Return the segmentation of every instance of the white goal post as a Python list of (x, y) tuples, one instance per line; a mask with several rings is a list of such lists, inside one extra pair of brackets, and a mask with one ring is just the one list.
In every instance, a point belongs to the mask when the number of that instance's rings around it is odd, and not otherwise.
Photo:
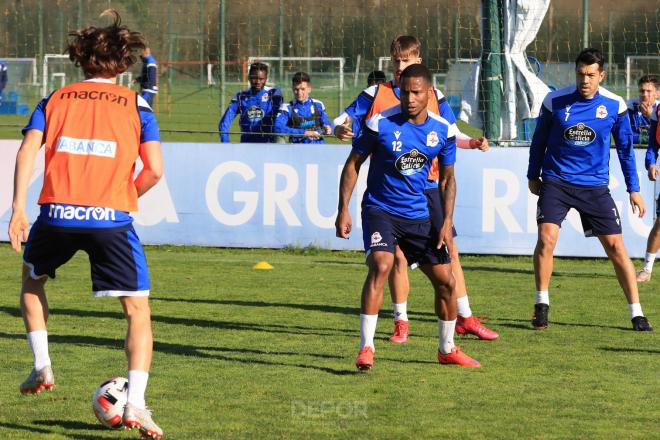
[[(69, 59), (69, 55), (57, 54), (45, 54), (43, 60), (43, 66), (42, 89), (42, 95), (43, 97), (47, 96), (48, 92), (49, 76), (49, 61), (57, 59)], [(63, 85), (66, 84), (66, 75), (63, 73), (56, 75), (60, 78)]]
[[(33, 86), (39, 86), (37, 64), (37, 58), (0, 58), (8, 64), (30, 64), (29, 70), (31, 73), (29, 80), (26, 84)], [(20, 84), (20, 80), (16, 82)]]
[(384, 57), (382, 56), (378, 58), (378, 70), (383, 71), (385, 71), (386, 62), (387, 64), (391, 63), (391, 58), (390, 56)]
[[(631, 79), (632, 74), (631, 70), (632, 62), (635, 60), (658, 60), (660, 65), (660, 55), (652, 55), (648, 56), (627, 56), (626, 59), (626, 100), (629, 100), (631, 96), (630, 96), (632, 77)], [(657, 74), (660, 72), (645, 72), (651, 74)]]
[(339, 100), (339, 107), (343, 109), (344, 72), (345, 61), (345, 57), (260, 57), (252, 56), (248, 58), (248, 66), (254, 62), (267, 61), (278, 61), (282, 62), (289, 61), (323, 61), (338, 62), (339, 88), (338, 94)]

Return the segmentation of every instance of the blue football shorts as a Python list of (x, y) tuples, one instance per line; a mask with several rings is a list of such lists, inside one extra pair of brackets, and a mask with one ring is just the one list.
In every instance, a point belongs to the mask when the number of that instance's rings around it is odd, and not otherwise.
[(67, 228), (50, 226), (37, 219), (30, 231), (23, 257), (24, 262), (30, 269), (30, 275), (34, 280), (43, 277), (55, 278), (57, 269), (71, 259), (81, 249), (88, 254), (91, 267), (92, 290), (95, 296), (148, 296), (150, 286), (149, 275), (146, 258), (140, 241), (132, 225), (118, 228), (100, 229)]
[(622, 233), (620, 217), (618, 210), (607, 186), (603, 186), (588, 188), (572, 186), (551, 181), (547, 181), (542, 183), (537, 206), (537, 224), (552, 223), (560, 226), (571, 208), (576, 209), (580, 216), (583, 229), (585, 236), (613, 235)]
[(367, 208), (362, 210), (363, 242), (367, 256), (376, 251), (394, 252), (397, 245), (399, 246), (409, 263), (415, 263), (419, 265), (430, 264), (450, 264), (450, 259), (446, 246), (437, 249), (438, 230), (432, 224), (430, 218), (415, 220), (407, 219), (389, 214), (379, 209), (373, 208)]

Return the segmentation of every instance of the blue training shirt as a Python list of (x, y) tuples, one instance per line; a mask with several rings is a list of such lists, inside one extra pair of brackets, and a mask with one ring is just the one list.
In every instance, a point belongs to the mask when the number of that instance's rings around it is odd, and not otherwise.
[(427, 185), (427, 178), (432, 160), (437, 156), (441, 166), (453, 165), (456, 160), (455, 125), (440, 116), (428, 111), (427, 121), (419, 125), (408, 122), (407, 118), (401, 112), (400, 106), (395, 106), (370, 118), (363, 132), (356, 140), (352, 149), (362, 156), (371, 155), (366, 190), (363, 197), (362, 209), (371, 207), (379, 209), (393, 215), (409, 219), (421, 219), (429, 217), (428, 203), (424, 191)]
[(610, 137), (613, 136), (628, 192), (636, 192), (640, 190), (635, 161), (632, 133), (625, 103), (622, 98), (601, 87), (593, 98), (587, 99), (581, 96), (574, 85), (549, 93), (544, 100), (530, 148), (530, 154), (527, 178), (534, 181), (540, 177), (544, 180), (551, 180), (582, 187), (592, 187), (607, 186), (609, 182)]
[(241, 134), (240, 142), (266, 143), (275, 141), (272, 135), (275, 115), (281, 106), (283, 99), (280, 89), (267, 86), (256, 92), (251, 89), (240, 91), (234, 95), (219, 124), (220, 138), (221, 142), (229, 142), (229, 131), (236, 114), (240, 115), (239, 123), (241, 131), (248, 134)]
[[(305, 102), (301, 102), (294, 99), (289, 103), (283, 103), (280, 108), (276, 118), (274, 132), (277, 133), (285, 133), (295, 135), (303, 135), (307, 130), (316, 131), (323, 134), (323, 125), (331, 126), (331, 122), (326, 112), (323, 102), (310, 97)], [(292, 143), (321, 144), (325, 143), (324, 138), (316, 139), (310, 139), (304, 136), (290, 136), (289, 141)]]
[[(633, 142), (636, 144), (642, 144), (647, 142), (651, 123), (651, 119), (646, 117), (639, 109), (639, 98), (628, 100), (628, 113), (633, 134)], [(652, 114), (657, 112), (658, 101), (653, 105)]]

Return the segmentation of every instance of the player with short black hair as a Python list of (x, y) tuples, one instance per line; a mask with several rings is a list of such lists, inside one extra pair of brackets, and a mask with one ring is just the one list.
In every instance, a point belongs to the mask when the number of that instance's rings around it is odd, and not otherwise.
[(375, 71), (370, 72), (367, 79), (367, 87), (369, 87), (383, 83), (387, 81), (386, 76), (384, 72), (379, 70), (375, 70)]
[[(400, 75), (407, 66), (422, 63), (421, 52), (421, 42), (417, 37), (402, 35), (397, 37), (391, 42), (390, 51), (394, 80), (368, 87), (358, 96), (334, 122), (335, 126), (334, 133), (341, 140), (350, 140), (360, 133), (363, 123), (375, 114), (383, 111), (388, 108), (399, 104), (399, 87)], [(394, 329), (390, 341), (396, 343), (406, 343), (409, 336), (409, 323), (407, 313), (407, 300), (409, 295), (408, 264), (415, 264), (406, 260), (401, 252), (397, 252), (394, 267), (389, 283), (394, 315)], [(458, 247), (454, 245), (451, 263), (455, 279), (458, 298), (459, 314), (456, 330), (461, 334), (473, 334), (483, 340), (493, 340), (498, 338), (499, 334), (483, 325), (472, 313), (468, 297), (464, 274), (460, 261)], [(456, 126), (456, 119), (446, 99), (440, 90), (434, 88), (435, 94), (430, 98), (429, 109), (441, 116), (454, 126), (458, 134), (456, 143), (459, 148), (489, 150), (487, 138), (473, 139), (461, 133)], [(437, 167), (433, 163), (428, 178), (427, 196), (434, 221), (440, 224), (443, 220), (442, 202), (435, 182), (438, 178)]]
[(579, 212), (586, 237), (596, 235), (614, 266), (617, 278), (628, 302), (633, 329), (637, 331), (651, 331), (652, 329), (642, 311), (635, 276), (635, 270), (623, 243), (620, 215), (608, 188), (609, 180), (610, 137), (614, 139), (629, 196), (631, 209), (642, 217), (645, 212), (644, 202), (641, 196), (634, 155), (631, 130), (625, 103), (622, 98), (599, 86), (606, 74), (603, 70), (604, 58), (599, 49), (587, 48), (576, 57), (576, 84), (550, 93), (545, 97), (530, 148), (529, 164), (527, 174), (530, 192), (539, 196), (537, 214), (538, 238), (534, 254), (536, 301), (532, 324), (535, 329), (548, 328), (549, 286), (553, 265), (553, 255), (560, 229), (569, 209), (574, 208)]
[[(399, 247), (408, 260), (418, 262), (435, 289), (435, 310), (438, 317), (439, 338), (438, 361), (444, 364), (456, 364), (468, 367), (479, 367), (480, 363), (459, 350), (453, 341), (456, 319), (456, 296), (449, 254), (453, 245), (452, 218), (455, 196), (454, 164), (456, 155), (455, 138), (455, 126), (428, 109), (429, 101), (435, 96), (428, 69), (419, 63), (408, 67), (401, 73), (401, 104), (377, 114), (370, 118), (364, 131), (356, 141), (343, 169), (340, 182), (338, 214), (335, 224), (337, 237), (348, 238), (352, 228), (349, 202), (362, 164), (370, 156), (367, 188), (362, 199), (362, 214), (363, 236), (368, 272), (362, 291), (360, 322), (360, 349), (355, 363), (360, 372), (372, 370), (374, 363), (374, 337), (385, 284), (393, 267), (395, 250)], [(438, 157), (445, 216), (441, 226), (431, 221), (425, 191), (431, 162)]]
[(250, 88), (239, 92), (235, 94), (221, 119), (219, 123), (220, 138), (221, 142), (229, 142), (229, 131), (233, 121), (237, 114), (239, 115), (239, 125), (242, 133), (240, 139), (241, 143), (265, 143), (274, 142), (276, 137), (272, 136), (276, 114), (283, 101), (282, 93), (279, 88), (267, 86), (268, 74), (268, 64), (256, 62), (250, 65), (248, 73)]

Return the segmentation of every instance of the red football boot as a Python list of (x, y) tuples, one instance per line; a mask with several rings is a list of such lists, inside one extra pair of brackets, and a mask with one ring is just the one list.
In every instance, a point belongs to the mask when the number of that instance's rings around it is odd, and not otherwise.
[(409, 322), (402, 320), (397, 320), (394, 324), (394, 328), (393, 335), (388, 340), (394, 343), (403, 343), (407, 342), (409, 335)]
[(360, 350), (355, 363), (357, 368), (362, 372), (369, 372), (373, 368), (374, 360), (374, 352), (372, 347), (367, 346)]
[(456, 333), (461, 335), (472, 334), (483, 340), (494, 340), (500, 337), (498, 333), (482, 325), (480, 320), (474, 316), (467, 318), (465, 318), (458, 316), (455, 329)]
[(475, 368), (482, 367), (478, 360), (472, 358), (460, 350), (460, 347), (457, 346), (453, 348), (451, 353), (445, 354), (438, 352), (438, 360), (440, 364), (455, 364), (461, 366)]

